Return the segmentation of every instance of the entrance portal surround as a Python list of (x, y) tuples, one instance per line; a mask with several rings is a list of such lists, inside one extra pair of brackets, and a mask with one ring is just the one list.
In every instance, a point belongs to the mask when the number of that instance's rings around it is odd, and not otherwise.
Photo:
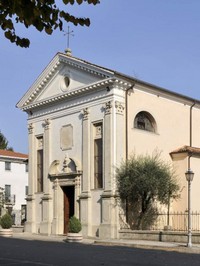
[(79, 196), (81, 192), (81, 180), (82, 172), (73, 159), (65, 157), (62, 170), (59, 170), (60, 162), (56, 160), (51, 164), (49, 172), (49, 177), (52, 183), (53, 191), (53, 213), (52, 230), (52, 234), (56, 235), (61, 234), (63, 234), (64, 230), (64, 192), (62, 188), (65, 187), (70, 187), (74, 186), (74, 214), (78, 219), (79, 217)]

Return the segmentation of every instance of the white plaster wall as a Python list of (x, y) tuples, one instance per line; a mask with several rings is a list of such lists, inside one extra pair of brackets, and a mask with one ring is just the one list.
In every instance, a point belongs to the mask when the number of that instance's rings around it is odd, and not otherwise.
[(25, 196), (26, 198), (25, 192), (25, 188), (28, 184), (28, 172), (26, 172), (26, 168), (24, 163), (19, 163), (11, 162), (11, 171), (5, 170), (5, 162), (1, 161), (0, 162), (0, 187), (5, 188), (5, 185), (11, 185), (11, 195), (15, 194), (16, 196), (16, 201), (14, 206), (13, 207), (14, 210), (21, 210), (21, 205), (26, 203)]

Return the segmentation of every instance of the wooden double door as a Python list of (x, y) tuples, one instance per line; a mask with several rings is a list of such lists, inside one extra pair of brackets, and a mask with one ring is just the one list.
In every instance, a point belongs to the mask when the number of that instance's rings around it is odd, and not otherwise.
[(70, 216), (71, 218), (74, 214), (74, 208), (75, 204), (74, 199), (75, 190), (74, 192), (75, 187), (73, 186), (63, 186), (62, 188), (64, 195), (64, 232), (62, 233), (67, 234), (68, 232), (69, 222)]

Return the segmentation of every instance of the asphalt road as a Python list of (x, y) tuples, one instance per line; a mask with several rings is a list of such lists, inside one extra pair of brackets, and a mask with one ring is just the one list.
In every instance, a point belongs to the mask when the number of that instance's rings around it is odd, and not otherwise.
[(97, 266), (101, 265), (106, 266), (123, 266), (127, 265), (136, 266), (169, 266), (186, 266), (184, 265), (193, 266), (200, 266), (200, 254), (188, 254), (176, 252), (154, 250), (116, 246), (91, 245), (60, 242), (53, 242), (29, 240), (25, 240), (10, 238), (6, 238), (0, 237), (0, 265), (17, 265), (21, 266), (28, 265), (28, 266), (35, 265), (42, 265), (46, 266), (55, 265), (59, 266), (63, 265), (68, 266), (86, 266), (93, 265)]

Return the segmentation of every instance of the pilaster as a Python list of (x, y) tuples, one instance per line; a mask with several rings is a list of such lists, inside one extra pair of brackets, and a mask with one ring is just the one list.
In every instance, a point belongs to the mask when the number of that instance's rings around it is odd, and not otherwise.
[(43, 175), (44, 189), (44, 193), (41, 199), (42, 199), (42, 207), (43, 205), (42, 212), (42, 221), (40, 227), (40, 232), (43, 233), (47, 234), (51, 234), (51, 224), (53, 216), (52, 203), (52, 191), (50, 179), (48, 177), (48, 173), (50, 164), (51, 156), (51, 122), (49, 119), (45, 119), (45, 120), (43, 124), (44, 128), (44, 145), (43, 149), (44, 157), (44, 168)]
[(114, 127), (114, 122), (115, 116), (113, 102), (110, 101), (105, 104), (104, 131), (104, 190), (101, 196), (102, 206), (102, 221), (100, 225), (99, 232), (99, 237), (104, 239), (107, 238), (116, 238), (117, 236), (116, 213), (117, 213), (116, 209), (117, 205), (116, 204), (115, 195), (113, 191), (114, 181), (113, 183), (114, 175), (114, 156), (115, 158), (114, 149), (114, 130), (117, 130)]
[(124, 113), (124, 104), (118, 101), (113, 102), (107, 102), (105, 105), (104, 131), (104, 165), (105, 183), (104, 190), (101, 197), (102, 201), (102, 222), (100, 226), (99, 233), (99, 237), (104, 239), (107, 238), (118, 238), (119, 222), (119, 210), (117, 197), (116, 192), (116, 183), (114, 167), (117, 163), (119, 163), (124, 156), (125, 148), (125, 141), (124, 143), (125, 136)]
[(80, 198), (80, 209), (81, 211), (80, 216), (82, 224), (82, 232), (84, 236), (90, 236), (92, 235), (91, 216), (92, 218), (91, 207), (91, 195), (90, 191), (91, 187), (90, 166), (91, 155), (90, 152), (90, 125), (89, 112), (88, 108), (84, 108), (82, 112), (83, 118), (83, 134), (82, 155), (82, 167), (83, 171), (82, 180), (82, 191), (79, 198)]
[(28, 131), (29, 137), (28, 135), (29, 145), (29, 165), (28, 184), (28, 195), (26, 199), (27, 203), (27, 220), (25, 224), (25, 232), (37, 233), (36, 232), (36, 222), (35, 201), (35, 197), (34, 195), (36, 191), (36, 179), (34, 178), (35, 176), (35, 166), (34, 168), (36, 158), (35, 157), (35, 143), (34, 126), (31, 122), (28, 126)]
[(112, 184), (113, 164), (113, 109), (113, 103), (110, 102), (112, 101), (110, 101), (105, 104), (105, 108), (104, 127), (104, 146), (103, 150), (104, 156), (104, 187), (105, 191), (111, 191), (112, 189)]
[(53, 183), (53, 195), (54, 193), (53, 198), (54, 198), (53, 205), (53, 215), (52, 230), (52, 234), (56, 235), (59, 234), (59, 230), (58, 217), (59, 219), (58, 214), (59, 214), (58, 209), (59, 208), (58, 201), (59, 203), (58, 196), (58, 190), (59, 186), (58, 179), (54, 179), (56, 180)]
[[(115, 134), (115, 160), (114, 165), (120, 165), (120, 164), (125, 158), (125, 146), (126, 132), (125, 119), (124, 112), (125, 108), (124, 107), (124, 103), (117, 101), (115, 101), (115, 125), (116, 129), (114, 130)], [(114, 172), (113, 189), (114, 190), (116, 191), (116, 185), (115, 174)]]

